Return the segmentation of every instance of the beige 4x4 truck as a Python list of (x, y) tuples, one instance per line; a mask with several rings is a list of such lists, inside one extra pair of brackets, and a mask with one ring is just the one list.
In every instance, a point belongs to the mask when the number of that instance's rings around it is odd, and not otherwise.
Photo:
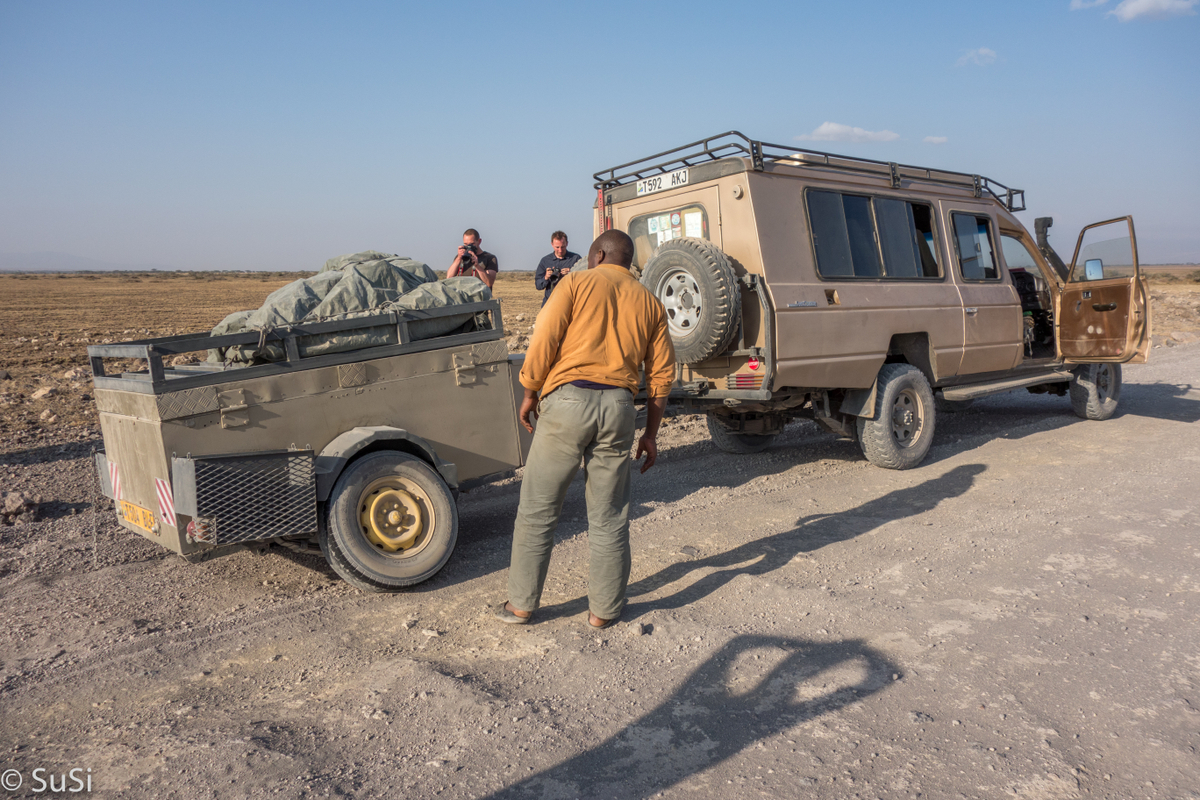
[(1035, 240), (1013, 214), (1024, 209), (1024, 194), (985, 177), (836, 155), (758, 142), (732, 131), (596, 173), (595, 233), (614, 228), (628, 232), (636, 244), (635, 268), (666, 308), (680, 366), (674, 398), (707, 412), (711, 438), (724, 450), (741, 453), (761, 451), (795, 416), (811, 416), (825, 428), (857, 441), (872, 464), (899, 470), (921, 463), (934, 435), (937, 410), (957, 408), (979, 397), (1020, 388), (1069, 396), (1076, 414), (1087, 419), (1103, 420), (1113, 415), (1120, 393), (1122, 363), (1146, 361), (1151, 336), (1146, 287), (1140, 277), (1132, 217), (1091, 224), (1082, 231), (1069, 266), (1061, 261), (1045, 238), (1050, 218), (1037, 219)]

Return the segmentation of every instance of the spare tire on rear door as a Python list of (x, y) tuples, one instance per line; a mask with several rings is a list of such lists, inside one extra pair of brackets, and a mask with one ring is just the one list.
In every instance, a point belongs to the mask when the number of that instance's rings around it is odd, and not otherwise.
[(642, 270), (641, 281), (664, 305), (677, 358), (684, 363), (695, 364), (725, 352), (737, 334), (741, 319), (741, 300), (738, 279), (730, 258), (709, 242), (695, 238), (682, 238), (669, 241), (661, 245)]

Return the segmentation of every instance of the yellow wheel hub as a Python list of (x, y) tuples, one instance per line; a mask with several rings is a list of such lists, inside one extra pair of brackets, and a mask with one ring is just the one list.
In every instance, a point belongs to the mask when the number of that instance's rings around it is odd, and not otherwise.
[(359, 520), (363, 533), (371, 543), (389, 553), (402, 552), (407, 555), (424, 545), (433, 526), (434, 521), (429, 510), (429, 499), (418, 486), (398, 476), (390, 476), (372, 483), (363, 494), (359, 507)]

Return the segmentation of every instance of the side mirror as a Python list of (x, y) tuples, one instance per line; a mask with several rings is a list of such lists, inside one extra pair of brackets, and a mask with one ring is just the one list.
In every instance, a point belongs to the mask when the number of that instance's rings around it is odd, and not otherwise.
[(1104, 276), (1103, 264), (1101, 259), (1089, 259), (1084, 263), (1085, 271), (1085, 281), (1103, 280)]

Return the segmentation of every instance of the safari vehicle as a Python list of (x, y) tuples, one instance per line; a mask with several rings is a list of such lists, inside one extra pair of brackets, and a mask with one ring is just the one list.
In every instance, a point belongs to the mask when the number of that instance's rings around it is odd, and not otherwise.
[[(459, 533), (456, 497), (460, 491), (505, 474), (522, 464), (531, 439), (517, 423), (519, 357), (509, 358), (497, 300), (445, 308), (393, 313), (220, 336), (204, 333), (88, 347), (105, 450), (95, 456), (104, 494), (115, 501), (119, 524), (179, 554), (203, 558), (241, 545), (262, 548), (272, 545), (321, 554), (343, 579), (367, 591), (390, 591), (428, 579), (448, 561)], [(273, 343), (286, 353), (286, 361), (236, 368), (220, 363), (167, 367), (163, 357), (213, 348)], [(424, 321), (463, 313), (489, 315), (491, 328), (414, 341), (409, 328)], [(345, 352), (305, 355), (304, 337), (367, 333), (393, 343)], [(148, 365), (142, 371), (106, 374), (105, 364), (113, 359), (140, 359)]]
[(1109, 220), (1083, 228), (1069, 266), (1062, 262), (1047, 242), (1048, 217), (1037, 220), (1035, 240), (1013, 214), (1024, 209), (1024, 193), (985, 177), (767, 144), (731, 131), (596, 173), (595, 231), (617, 228), (633, 237), (640, 279), (664, 304), (680, 367), (674, 398), (707, 412), (709, 432), (719, 448), (738, 453), (762, 451), (793, 417), (810, 416), (826, 429), (857, 441), (869, 462), (899, 470), (919, 465), (931, 446), (938, 409), (959, 407), (978, 397), (1019, 389), (1068, 395), (1078, 416), (1099, 421), (1112, 415), (1120, 396), (1122, 363), (1145, 362), (1151, 337), (1146, 286), (1140, 278), (1132, 217)]

